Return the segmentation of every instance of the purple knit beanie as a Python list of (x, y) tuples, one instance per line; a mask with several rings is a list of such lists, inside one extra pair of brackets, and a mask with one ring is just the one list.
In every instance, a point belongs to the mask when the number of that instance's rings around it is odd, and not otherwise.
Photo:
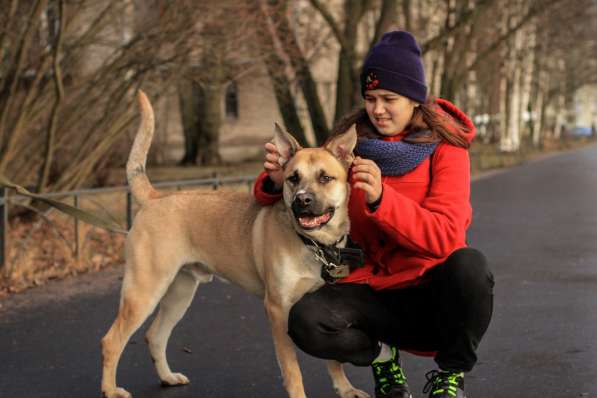
[(372, 49), (365, 59), (361, 74), (361, 92), (364, 97), (365, 90), (382, 89), (390, 90), (420, 103), (424, 103), (427, 96), (427, 89), (421, 55), (421, 51), (413, 35), (405, 31), (392, 31), (384, 34), (380, 40)]

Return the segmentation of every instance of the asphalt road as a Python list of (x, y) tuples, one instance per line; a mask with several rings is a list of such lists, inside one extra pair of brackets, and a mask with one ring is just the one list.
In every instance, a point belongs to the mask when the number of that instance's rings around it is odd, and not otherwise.
[[(471, 245), (482, 250), (488, 257), (496, 278), (494, 319), (480, 348), (478, 365), (466, 378), (469, 398), (597, 397), (597, 145), (553, 156), (476, 180), (473, 184), (474, 221), (469, 236)], [(98, 397), (100, 393), (100, 340), (114, 318), (118, 302), (120, 269), (111, 270), (53, 283), (0, 302), (0, 397), (42, 398)], [(131, 391), (135, 397), (203, 397), (208, 398), (255, 397), (266, 398), (285, 397), (266, 318), (260, 300), (231, 285), (216, 282), (200, 287), (192, 307), (170, 339), (169, 356), (173, 370), (185, 373), (192, 381), (187, 387), (160, 388), (143, 339), (145, 327), (135, 334), (121, 361), (118, 374), (119, 385)], [(323, 362), (300, 354), (307, 395), (311, 397), (334, 397)], [(435, 367), (431, 359), (404, 355), (405, 368), (415, 397), (423, 397), (424, 372)], [(348, 366), (348, 373), (354, 385), (371, 392), (373, 387), (369, 369)]]

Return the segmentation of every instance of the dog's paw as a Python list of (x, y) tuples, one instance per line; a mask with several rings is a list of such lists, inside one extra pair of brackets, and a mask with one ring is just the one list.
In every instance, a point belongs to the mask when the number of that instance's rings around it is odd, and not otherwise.
[(184, 375), (180, 373), (173, 373), (161, 380), (163, 386), (172, 386), (185, 385), (190, 383), (189, 379)]
[(102, 398), (132, 398), (132, 396), (129, 392), (122, 388), (116, 388), (116, 389), (110, 392), (103, 392), (102, 396), (104, 397)]
[(340, 397), (343, 398), (370, 398), (370, 396), (365, 392), (361, 390), (355, 389), (357, 388), (353, 388), (343, 392), (339, 392)]

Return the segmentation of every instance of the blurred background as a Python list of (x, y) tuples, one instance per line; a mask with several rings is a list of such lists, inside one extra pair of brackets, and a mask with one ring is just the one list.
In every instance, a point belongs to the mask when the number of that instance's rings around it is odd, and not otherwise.
[[(586, 144), (594, 138), (597, 119), (597, 2), (593, 0), (290, 0), (25, 0), (0, 0), (0, 175), (41, 194), (125, 185), (124, 166), (139, 117), (134, 95), (139, 88), (147, 92), (156, 110), (157, 129), (150, 155), (148, 171), (153, 181), (211, 177), (218, 175), (256, 175), (262, 166), (263, 144), (271, 138), (274, 122), (280, 122), (304, 145), (322, 144), (336, 120), (362, 103), (358, 78), (362, 61), (370, 48), (387, 30), (404, 29), (414, 33), (422, 48), (430, 93), (456, 103), (476, 123), (479, 135), (471, 151), (474, 172), (516, 163), (542, 152)], [(122, 236), (84, 226), (72, 227), (72, 221), (35, 202), (5, 198), (1, 292), (16, 291), (54, 278), (122, 262)], [(97, 191), (78, 203), (78, 194), (70, 195), (78, 205), (125, 224), (125, 196)]]

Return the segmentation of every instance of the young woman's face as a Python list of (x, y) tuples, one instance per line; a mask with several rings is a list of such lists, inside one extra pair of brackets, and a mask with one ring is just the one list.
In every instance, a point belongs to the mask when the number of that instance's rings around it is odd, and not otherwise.
[(417, 105), (415, 101), (391, 91), (383, 89), (365, 90), (365, 107), (368, 115), (371, 121), (381, 135), (388, 136), (398, 135), (406, 128), (412, 117), (414, 109)]

